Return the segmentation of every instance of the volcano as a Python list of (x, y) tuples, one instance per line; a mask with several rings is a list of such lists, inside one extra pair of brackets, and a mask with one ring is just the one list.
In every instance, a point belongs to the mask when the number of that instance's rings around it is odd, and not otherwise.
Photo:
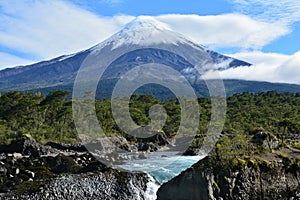
[[(125, 26), (120, 31), (104, 41), (86, 50), (70, 55), (65, 55), (46, 61), (39, 62), (35, 64), (4, 69), (0, 73), (0, 93), (14, 90), (25, 91), (39, 91), (48, 92), (55, 89), (72, 90), (73, 85), (78, 72), (82, 64), (89, 55), (96, 55), (104, 58), (111, 57), (117, 52), (125, 52), (120, 56), (111, 62), (102, 75), (101, 80), (105, 82), (101, 90), (106, 90), (106, 87), (110, 87), (118, 78), (138, 65), (150, 63), (158, 63), (170, 66), (189, 80), (200, 80), (202, 75), (207, 71), (214, 70), (223, 70), (243, 66), (248, 67), (252, 64), (226, 56), (210, 50), (186, 37), (174, 31), (164, 24), (149, 16), (140, 16), (135, 19)], [(200, 62), (201, 70), (196, 70), (194, 64), (189, 61), (195, 58)], [(126, 51), (129, 49), (136, 49), (132, 51)]]

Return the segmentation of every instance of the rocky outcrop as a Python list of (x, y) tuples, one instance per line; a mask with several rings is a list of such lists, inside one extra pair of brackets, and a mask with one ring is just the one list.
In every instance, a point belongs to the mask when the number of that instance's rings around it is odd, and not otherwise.
[(73, 152), (71, 151), (78, 152), (87, 152), (87, 149), (84, 147), (85, 146), (79, 143), (73, 144), (68, 144), (56, 142), (49, 142), (45, 144), (47, 145), (45, 146), (48, 146), (52, 148), (56, 149), (60, 151), (66, 151)]
[(28, 200), (33, 199), (35, 200), (62, 199), (144, 199), (144, 195), (147, 188), (147, 184), (150, 180), (147, 174), (140, 172), (128, 172), (109, 167), (100, 162), (91, 154), (87, 152), (76, 152), (74, 148), (80, 149), (82, 146), (77, 146), (58, 144), (52, 143), (55, 145), (45, 146), (37, 143), (32, 139), (24, 139), (26, 140), (15, 141), (8, 145), (1, 145), (0, 164), (0, 199), (24, 199)]
[(54, 200), (59, 199), (63, 200), (66, 199), (70, 200), (77, 199), (99, 199), (103, 200), (120, 199), (126, 199), (130, 200), (135, 199), (144, 199), (144, 194), (146, 190), (147, 183), (149, 180), (147, 174), (135, 173), (123, 172), (116, 170), (111, 170), (104, 172), (99, 172), (79, 174), (75, 174), (67, 175), (54, 179), (47, 184), (42, 187), (37, 191), (33, 193), (29, 194), (24, 194), (17, 196), (12, 195), (10, 199), (45, 200)]
[(252, 143), (253, 142), (260, 145), (263, 149), (268, 149), (270, 150), (278, 148), (280, 144), (279, 140), (274, 135), (267, 132), (264, 132), (260, 131), (253, 135), (252, 139)]
[(282, 200), (287, 199), (300, 199), (300, 171), (298, 166), (292, 163), (278, 162), (273, 162), (253, 160), (249, 161), (240, 160), (238, 167), (226, 166), (223, 165), (210, 156), (208, 156), (170, 181), (162, 185), (157, 192), (158, 199), (169, 200), (167, 199), (177, 200), (175, 199), (186, 200), (192, 199), (203, 200), (210, 199), (215, 200), (224, 199), (240, 200), (267, 199), (278, 199)]
[(11, 153), (16, 153), (20, 154), (24, 156), (32, 156), (37, 157), (41, 155), (46, 155), (52, 153), (57, 152), (57, 151), (49, 146), (45, 146), (38, 143), (33, 139), (31, 138), (23, 138), (25, 139), (16, 140), (12, 141), (9, 145), (0, 145), (0, 152), (3, 153), (8, 153), (13, 154)]

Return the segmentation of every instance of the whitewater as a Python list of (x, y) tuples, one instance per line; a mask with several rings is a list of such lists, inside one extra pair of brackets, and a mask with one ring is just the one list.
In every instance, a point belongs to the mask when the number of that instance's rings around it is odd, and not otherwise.
[(164, 183), (170, 180), (178, 175), (183, 171), (190, 167), (194, 164), (206, 156), (202, 155), (194, 156), (186, 156), (178, 155), (178, 152), (163, 152), (157, 152), (146, 154), (142, 154), (145, 156), (144, 159), (129, 159), (125, 161), (125, 163), (117, 166), (121, 168), (130, 171), (142, 171), (148, 174), (150, 180), (147, 184), (147, 189), (144, 196), (144, 199), (149, 200), (156, 200), (156, 193), (160, 186)]

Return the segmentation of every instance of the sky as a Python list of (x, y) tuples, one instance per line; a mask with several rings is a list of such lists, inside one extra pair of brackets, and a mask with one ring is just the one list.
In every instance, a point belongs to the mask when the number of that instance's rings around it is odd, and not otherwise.
[(166, 24), (172, 29), (203, 45), (212, 50), (252, 63), (252, 67), (229, 69), (220, 73), (223, 78), (234, 78), (252, 80), (261, 80), (273, 82), (283, 82), (300, 84), (300, 1), (296, 0), (192, 0), (185, 1), (177, 0), (75, 0), (0, 0), (0, 69), (29, 64), (63, 55), (74, 53), (91, 47), (101, 42), (113, 34), (121, 30), (124, 25), (140, 15), (149, 15)]

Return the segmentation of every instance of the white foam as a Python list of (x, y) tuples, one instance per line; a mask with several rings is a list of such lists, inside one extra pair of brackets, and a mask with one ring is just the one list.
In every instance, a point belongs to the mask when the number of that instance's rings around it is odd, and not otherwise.
[(160, 186), (161, 185), (157, 184), (153, 177), (149, 175), (149, 177), (150, 181), (147, 184), (147, 188), (144, 195), (144, 199), (147, 200), (156, 200), (157, 198), (156, 192), (157, 192)]

